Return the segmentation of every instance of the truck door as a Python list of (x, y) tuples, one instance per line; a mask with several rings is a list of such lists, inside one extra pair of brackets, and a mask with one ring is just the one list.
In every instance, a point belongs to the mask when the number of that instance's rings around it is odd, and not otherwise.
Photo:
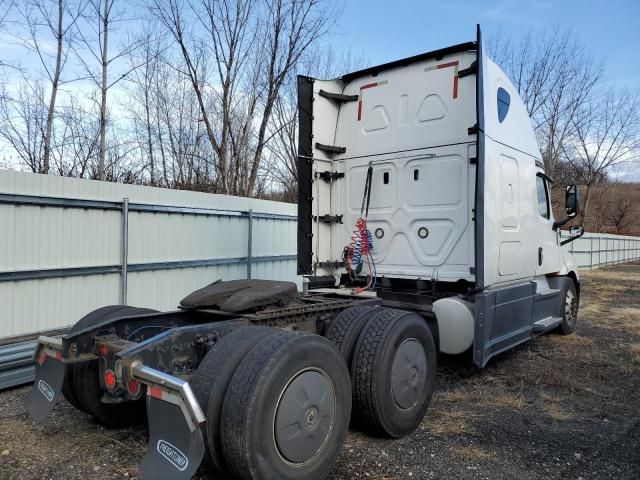
[(536, 217), (537, 228), (535, 230), (536, 247), (535, 252), (536, 260), (536, 276), (540, 276), (559, 271), (559, 253), (558, 232), (553, 230), (554, 219), (551, 209), (549, 185), (541, 169), (536, 176), (536, 202), (538, 213)]

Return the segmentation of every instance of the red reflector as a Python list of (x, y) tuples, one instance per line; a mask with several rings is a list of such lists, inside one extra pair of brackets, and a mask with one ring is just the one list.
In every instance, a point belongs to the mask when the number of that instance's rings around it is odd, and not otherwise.
[(46, 353), (42, 352), (39, 357), (38, 359), (38, 363), (42, 366), (44, 363), (46, 359)]
[(148, 390), (148, 394), (153, 397), (158, 399), (162, 400), (162, 389), (158, 387), (149, 387)]
[(99, 350), (99, 352), (102, 357), (106, 357), (108, 354), (108, 348), (105, 346), (101, 346)]
[(62, 359), (62, 353), (60, 351), (56, 351), (56, 359), (61, 361)]
[(106, 387), (110, 390), (114, 388), (116, 384), (116, 377), (115, 373), (111, 370), (107, 370), (105, 373), (105, 383)]
[(140, 389), (140, 384), (138, 381), (134, 380), (130, 380), (127, 384), (128, 392), (132, 395), (136, 395), (139, 393)]

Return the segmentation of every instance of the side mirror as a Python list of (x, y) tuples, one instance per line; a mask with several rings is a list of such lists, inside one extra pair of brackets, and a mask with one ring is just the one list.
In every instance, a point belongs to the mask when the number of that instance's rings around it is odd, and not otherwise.
[(569, 230), (570, 235), (573, 236), (582, 236), (584, 233), (584, 227), (582, 226), (571, 226)]
[(579, 212), (579, 191), (576, 185), (570, 185), (566, 187), (565, 202), (566, 215), (569, 217), (575, 217)]

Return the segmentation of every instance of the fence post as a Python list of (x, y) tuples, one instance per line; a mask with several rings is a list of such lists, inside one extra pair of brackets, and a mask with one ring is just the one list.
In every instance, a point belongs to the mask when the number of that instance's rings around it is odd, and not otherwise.
[(122, 254), (121, 263), (121, 283), (120, 302), (123, 306), (127, 304), (127, 285), (128, 251), (128, 225), (129, 203), (129, 198), (123, 198), (122, 203), (122, 226), (121, 249)]
[(252, 240), (253, 218), (253, 210), (249, 208), (248, 215), (248, 233), (247, 256), (247, 279), (252, 279)]

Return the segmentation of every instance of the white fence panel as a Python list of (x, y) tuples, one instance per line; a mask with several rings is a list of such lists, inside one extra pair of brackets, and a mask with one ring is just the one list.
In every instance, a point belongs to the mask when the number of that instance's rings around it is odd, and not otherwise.
[[(640, 237), (593, 233), (585, 233), (582, 237), (566, 245), (565, 248), (572, 253), (579, 268), (584, 269), (590, 269), (627, 262), (640, 259)], [(568, 232), (562, 231), (562, 239), (569, 238)]]
[(121, 303), (164, 310), (173, 309), (186, 294), (218, 279), (265, 278), (296, 281), (296, 205), (235, 197), (5, 171), (0, 171), (0, 339), (60, 328), (72, 324), (89, 311), (104, 305)]

